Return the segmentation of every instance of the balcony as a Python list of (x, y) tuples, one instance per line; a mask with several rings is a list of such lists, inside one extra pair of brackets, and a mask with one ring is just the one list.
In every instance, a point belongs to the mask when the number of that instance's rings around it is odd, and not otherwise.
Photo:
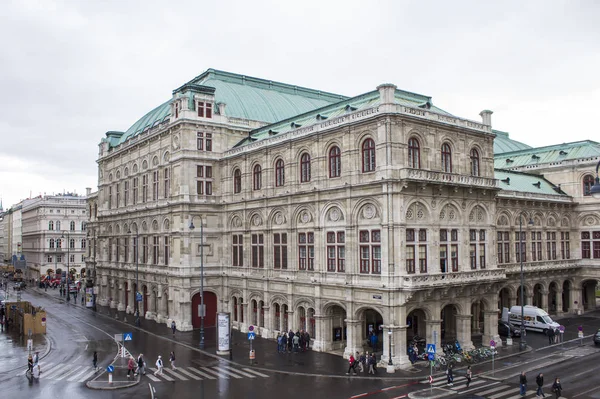
[[(563, 271), (577, 269), (582, 267), (581, 260), (573, 259), (561, 260), (550, 260), (535, 262), (523, 262), (523, 267), (524, 273), (532, 272), (536, 272), (557, 271), (555, 270)], [(509, 264), (498, 265), (498, 267), (503, 269), (507, 275), (520, 273), (521, 269), (520, 263), (513, 263)]]
[(452, 173), (446, 173), (438, 171), (434, 171), (418, 169), (402, 169), (400, 172), (400, 179), (425, 183), (431, 183), (448, 184), (472, 187), (476, 187), (488, 189), (497, 189), (497, 179), (484, 177), (470, 176)]
[(417, 289), (442, 286), (455, 285), (462, 285), (476, 283), (500, 281), (506, 279), (506, 277), (504, 269), (484, 269), (482, 270), (472, 270), (447, 273), (434, 273), (407, 275), (401, 277), (400, 288), (411, 289)]

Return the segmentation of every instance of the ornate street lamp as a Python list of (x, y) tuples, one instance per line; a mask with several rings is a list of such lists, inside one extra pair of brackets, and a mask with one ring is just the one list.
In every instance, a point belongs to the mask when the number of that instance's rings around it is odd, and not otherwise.
[[(200, 341), (199, 345), (200, 349), (204, 349), (205, 344), (204, 339), (204, 320), (205, 314), (203, 294), (204, 267), (203, 256), (203, 222), (201, 217), (200, 228), (200, 269), (201, 273), (200, 290), (200, 318), (201, 322), (200, 329)], [(189, 226), (190, 231), (193, 231), (195, 227), (193, 223), (193, 216)]]
[[(519, 216), (519, 242), (520, 274), (521, 284), (520, 291), (521, 313), (521, 336), (519, 346), (519, 350), (525, 350), (527, 346), (526, 339), (526, 334), (524, 320), (524, 281), (523, 258), (523, 254), (527, 252), (523, 250), (522, 220), (522, 216)], [(534, 221), (530, 218), (528, 223), (530, 226), (534, 225)]]
[(67, 237), (67, 271), (66, 275), (67, 289), (67, 296), (66, 301), (69, 302), (70, 300), (70, 287), (69, 283), (70, 271), (70, 236), (68, 231), (63, 231), (61, 238), (61, 239), (65, 239), (65, 233)]
[(590, 194), (596, 199), (600, 199), (600, 180), (599, 175), (600, 161), (599, 161), (596, 167), (596, 175), (594, 184), (591, 188), (590, 190)]
[[(136, 227), (135, 236), (135, 248), (136, 270), (136, 281), (134, 297), (134, 307), (135, 325), (139, 327), (140, 326), (139, 309), (138, 297), (139, 283), (138, 277), (139, 269), (138, 255), (139, 253), (139, 235)], [(132, 230), (128, 230), (128, 234), (132, 234)]]

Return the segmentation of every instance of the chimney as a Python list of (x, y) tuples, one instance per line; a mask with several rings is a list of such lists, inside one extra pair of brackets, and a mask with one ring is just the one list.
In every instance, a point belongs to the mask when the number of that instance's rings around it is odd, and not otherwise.
[(493, 111), (489, 110), (482, 110), (479, 115), (482, 117), (482, 121), (483, 125), (490, 126), (491, 128), (491, 116), (493, 113)]
[(91, 188), (87, 187), (86, 190), (86, 196), (90, 196), (91, 192)]
[(376, 88), (379, 90), (381, 104), (393, 104), (394, 102), (394, 94), (397, 86), (393, 84), (389, 83), (385, 83), (380, 85)]
[(219, 109), (219, 114), (223, 116), (227, 115), (226, 114), (226, 104), (221, 102), (220, 102), (217, 104)]

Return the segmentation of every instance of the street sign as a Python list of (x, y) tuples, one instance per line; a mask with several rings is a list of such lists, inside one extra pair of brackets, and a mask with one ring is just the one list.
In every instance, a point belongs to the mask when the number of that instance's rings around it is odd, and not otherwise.
[(126, 341), (132, 341), (132, 333), (123, 333), (123, 340)]
[(248, 331), (248, 340), (254, 340), (256, 335), (255, 332), (250, 331), (249, 333)]
[(204, 304), (199, 304), (198, 307), (198, 317), (206, 317), (206, 305)]
[(138, 302), (142, 302), (143, 298), (142, 300), (142, 294), (139, 292), (137, 292), (136, 295), (136, 301)]
[(427, 344), (426, 349), (426, 353), (431, 354), (435, 354), (436, 352), (436, 345), (434, 344)]
[(429, 382), (430, 384), (433, 383), (434, 379), (433, 381), (433, 376), (430, 375), (429, 378)]
[(248, 329), (250, 332), (254, 331), (254, 326), (252, 325), (251, 324), (248, 328)]
[(578, 334), (578, 338), (583, 338), (584, 336), (584, 335), (583, 331), (579, 331)]
[(106, 370), (107, 370), (108, 373), (112, 373), (114, 370), (114, 366), (110, 365), (108, 365)]
[(564, 325), (560, 325), (559, 327), (559, 331), (560, 333), (564, 333), (565, 331), (565, 327)]
[(428, 354), (428, 360), (433, 361), (435, 358), (434, 354)]
[(123, 340), (123, 335), (122, 333), (120, 334), (115, 334), (114, 338), (116, 342), (122, 342)]
[(495, 348), (496, 344), (494, 340), (490, 340), (490, 347)]

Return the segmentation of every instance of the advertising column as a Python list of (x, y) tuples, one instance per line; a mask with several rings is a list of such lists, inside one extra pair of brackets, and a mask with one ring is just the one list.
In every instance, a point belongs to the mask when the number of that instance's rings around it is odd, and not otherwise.
[(230, 313), (220, 312), (217, 315), (217, 341), (218, 339), (217, 352), (215, 352), (219, 355), (229, 355), (230, 351)]

